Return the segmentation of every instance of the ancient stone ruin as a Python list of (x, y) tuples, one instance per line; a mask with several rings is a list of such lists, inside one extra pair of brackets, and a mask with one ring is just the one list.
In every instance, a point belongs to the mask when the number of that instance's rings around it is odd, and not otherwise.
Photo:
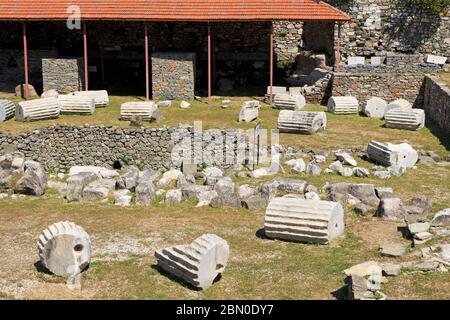
[(56, 275), (68, 278), (73, 278), (77, 276), (89, 265), (91, 258), (91, 244), (89, 236), (83, 228), (72, 222), (65, 221), (52, 224), (43, 231), (39, 237), (37, 245), (39, 257), (41, 262), (48, 270)]
[(378, 97), (372, 97), (372, 98), (368, 100), (365, 106), (364, 110), (364, 114), (369, 117), (382, 119), (384, 117), (388, 103), (383, 99)]
[(17, 121), (32, 121), (58, 118), (60, 114), (61, 107), (59, 102), (57, 98), (46, 98), (42, 99), (39, 99), (21, 102), (16, 106), (15, 117)]
[(350, 96), (343, 96), (341, 97), (331, 97), (328, 102), (328, 111), (332, 113), (340, 115), (343, 114), (357, 114), (359, 111), (359, 104), (358, 100), (354, 97)]
[(373, 140), (368, 143), (367, 151), (368, 157), (372, 160), (376, 162), (389, 167), (394, 165), (405, 168), (411, 168), (417, 163), (418, 159), (418, 155), (417, 151), (413, 149), (410, 145), (406, 143), (398, 144), (389, 144), (391, 143), (384, 144)]
[(93, 90), (89, 91), (79, 91), (72, 93), (73, 95), (78, 96), (94, 99), (95, 107), (98, 108), (103, 107), (107, 107), (109, 103), (109, 99), (108, 92), (105, 90)]
[(75, 95), (59, 95), (58, 100), (60, 104), (61, 110), (61, 114), (71, 114), (92, 115), (95, 111), (95, 102), (94, 98), (90, 97), (81, 96)]
[(315, 200), (306, 200), (298, 198), (274, 198), (268, 205), (266, 212), (264, 228), (266, 236), (270, 238), (301, 242), (327, 244), (341, 235), (344, 230), (344, 212), (342, 207), (339, 203), (335, 202)]
[(304, 108), (306, 104), (306, 100), (304, 96), (300, 94), (277, 94), (274, 98), (274, 108), (282, 110), (293, 110), (298, 111), (303, 109)]
[(414, 131), (424, 127), (425, 125), (425, 111), (421, 109), (411, 109), (395, 108), (385, 113), (385, 126), (388, 128), (393, 128), (397, 129), (410, 130)]
[(325, 112), (309, 112), (297, 111), (283, 110), (279, 113), (278, 124), (278, 129), (282, 132), (292, 133), (313, 134), (326, 129), (327, 122), (327, 118)]
[(206, 289), (212, 286), (214, 281), (225, 269), (227, 265), (230, 251), (228, 243), (223, 239), (216, 235), (212, 234), (206, 234), (196, 239), (189, 245), (185, 245), (175, 246), (156, 251), (155, 256), (158, 262), (158, 266), (163, 270), (197, 288), (202, 289)]
[(259, 101), (253, 100), (255, 101), (247, 101), (243, 103), (239, 116), (239, 122), (249, 122), (253, 121), (257, 119), (259, 115), (259, 111), (260, 105)]
[(144, 121), (154, 121), (159, 120), (160, 116), (159, 112), (158, 107), (154, 102), (126, 102), (121, 105), (120, 118), (122, 120), (130, 121), (134, 117), (140, 117)]
[(10, 119), (14, 117), (15, 111), (15, 104), (12, 102), (8, 100), (0, 100), (0, 122), (2, 122)]

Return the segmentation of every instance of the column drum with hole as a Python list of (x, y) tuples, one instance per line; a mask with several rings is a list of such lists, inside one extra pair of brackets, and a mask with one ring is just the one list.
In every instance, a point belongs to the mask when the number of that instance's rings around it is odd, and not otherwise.
[(41, 262), (48, 270), (56, 275), (68, 278), (79, 274), (89, 265), (91, 257), (91, 245), (89, 236), (82, 227), (78, 226), (72, 222), (65, 221), (52, 224), (48, 228), (43, 231), (38, 240), (38, 252)]
[(338, 202), (334, 202), (317, 200), (308, 200), (297, 198), (274, 198), (269, 204), (266, 210), (264, 230), (267, 238), (280, 239), (289, 241), (310, 243), (327, 244), (341, 235), (344, 230), (344, 214), (342, 206)]

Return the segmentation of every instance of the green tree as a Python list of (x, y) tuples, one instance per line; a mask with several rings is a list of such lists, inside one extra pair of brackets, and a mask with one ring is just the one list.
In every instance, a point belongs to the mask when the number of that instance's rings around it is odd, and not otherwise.
[(416, 0), (417, 3), (425, 8), (426, 8), (435, 13), (440, 13), (446, 10), (450, 5), (450, 0)]

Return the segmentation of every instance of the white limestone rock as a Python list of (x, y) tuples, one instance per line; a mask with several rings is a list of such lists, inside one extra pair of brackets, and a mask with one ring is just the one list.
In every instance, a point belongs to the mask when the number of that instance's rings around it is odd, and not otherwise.
[(335, 152), (335, 154), (336, 158), (344, 164), (349, 165), (356, 167), (357, 166), (357, 162), (356, 161), (351, 155), (346, 152), (340, 150), (340, 151)]
[(107, 198), (110, 194), (115, 188), (116, 184), (116, 181), (112, 179), (100, 179), (89, 184), (84, 188), (82, 194), (82, 198), (89, 201), (91, 200), (95, 200)]
[(368, 100), (365, 106), (364, 110), (364, 114), (369, 117), (382, 119), (384, 117), (388, 103), (383, 99), (378, 97), (372, 97), (372, 98)]
[(163, 270), (189, 284), (200, 289), (206, 289), (212, 286), (214, 281), (219, 274), (223, 273), (227, 265), (230, 251), (229, 245), (225, 240), (214, 234), (206, 234), (196, 239), (189, 245), (184, 245), (171, 247), (156, 251), (155, 254), (159, 267)]
[(159, 112), (158, 107), (154, 102), (146, 101), (141, 102), (128, 102), (121, 104), (120, 119), (126, 121), (131, 121), (135, 117), (140, 117), (144, 121), (155, 121), (159, 120), (160, 116)]
[(282, 110), (279, 115), (278, 120), (278, 129), (282, 132), (290, 133), (313, 134), (325, 130), (327, 125), (327, 118), (325, 112), (308, 112), (298, 111)]
[(0, 122), (3, 122), (10, 119), (14, 117), (16, 107), (14, 103), (8, 100), (0, 99)]
[(344, 215), (342, 206), (336, 202), (312, 200), (306, 200), (298, 198), (275, 198), (270, 201), (266, 211), (264, 229), (267, 237), (277, 239), (299, 242), (326, 244), (332, 241), (341, 235), (344, 230)]
[(185, 101), (181, 101), (180, 106), (181, 109), (187, 109), (191, 108), (191, 104), (189, 102)]
[(92, 90), (90, 91), (81, 91), (72, 93), (72, 95), (85, 97), (89, 98), (94, 99), (94, 103), (96, 108), (103, 107), (107, 107), (109, 103), (109, 99), (108, 92), (105, 90)]
[(298, 111), (302, 110), (305, 106), (306, 104), (306, 100), (304, 96), (300, 94), (295, 95), (285, 94), (277, 94), (274, 98), (274, 108), (282, 110), (289, 110)]
[(406, 143), (398, 144), (389, 144), (391, 143), (384, 144), (374, 140), (373, 140), (368, 143), (367, 153), (369, 158), (374, 161), (388, 167), (395, 165), (400, 167), (409, 168), (413, 167), (417, 162), (419, 157), (417, 151), (410, 145)]
[(89, 264), (91, 259), (91, 245), (89, 236), (82, 227), (78, 226), (72, 222), (65, 221), (53, 224), (43, 231), (38, 240), (38, 252), (41, 263), (51, 272), (59, 276), (67, 278), (74, 277), (81, 273)]
[(328, 102), (328, 111), (334, 114), (342, 115), (347, 114), (357, 114), (359, 111), (359, 104), (358, 100), (354, 97), (348, 96), (343, 96), (341, 97), (331, 97)]
[(385, 114), (390, 111), (394, 109), (409, 110), (413, 109), (412, 108), (412, 104), (408, 101), (404, 99), (398, 99), (388, 104), (385, 110)]
[(55, 90), (53, 89), (51, 89), (42, 93), (41, 98), (57, 98), (59, 97), (59, 93)]
[(131, 205), (132, 197), (129, 190), (125, 189), (126, 190), (118, 190), (114, 192), (114, 205), (123, 207), (127, 207)]
[(30, 121), (34, 121), (41, 120), (58, 118), (60, 115), (60, 104), (57, 98), (47, 98), (43, 99), (38, 99), (20, 102), (17, 106), (15, 110), (15, 117), (17, 121), (23, 121), (21, 122)]
[(431, 224), (434, 227), (450, 227), (450, 208), (445, 208), (447, 209), (444, 209), (435, 214), (434, 218), (432, 219)]
[(168, 190), (165, 196), (165, 203), (167, 204), (176, 203), (180, 203), (182, 199), (182, 191), (179, 189), (170, 189), (172, 190)]
[(415, 131), (425, 126), (425, 111), (421, 109), (414, 109), (404, 110), (400, 108), (396, 108), (389, 111), (385, 113), (385, 127), (390, 128)]
[(69, 95), (59, 95), (57, 99), (60, 104), (61, 108), (61, 114), (73, 114), (88, 115), (92, 115), (95, 111), (95, 102), (93, 98), (89, 97)]

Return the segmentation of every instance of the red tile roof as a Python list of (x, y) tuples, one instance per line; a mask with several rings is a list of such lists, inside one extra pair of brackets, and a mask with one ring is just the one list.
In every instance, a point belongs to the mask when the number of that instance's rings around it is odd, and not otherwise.
[(136, 20), (159, 21), (257, 21), (284, 20), (317, 20), (346, 21), (350, 18), (341, 11), (321, 1), (311, 0), (71, 0), (0, 0), (0, 20), (65, 20), (70, 14), (66, 12), (69, 6), (76, 5), (80, 7), (82, 20)]

